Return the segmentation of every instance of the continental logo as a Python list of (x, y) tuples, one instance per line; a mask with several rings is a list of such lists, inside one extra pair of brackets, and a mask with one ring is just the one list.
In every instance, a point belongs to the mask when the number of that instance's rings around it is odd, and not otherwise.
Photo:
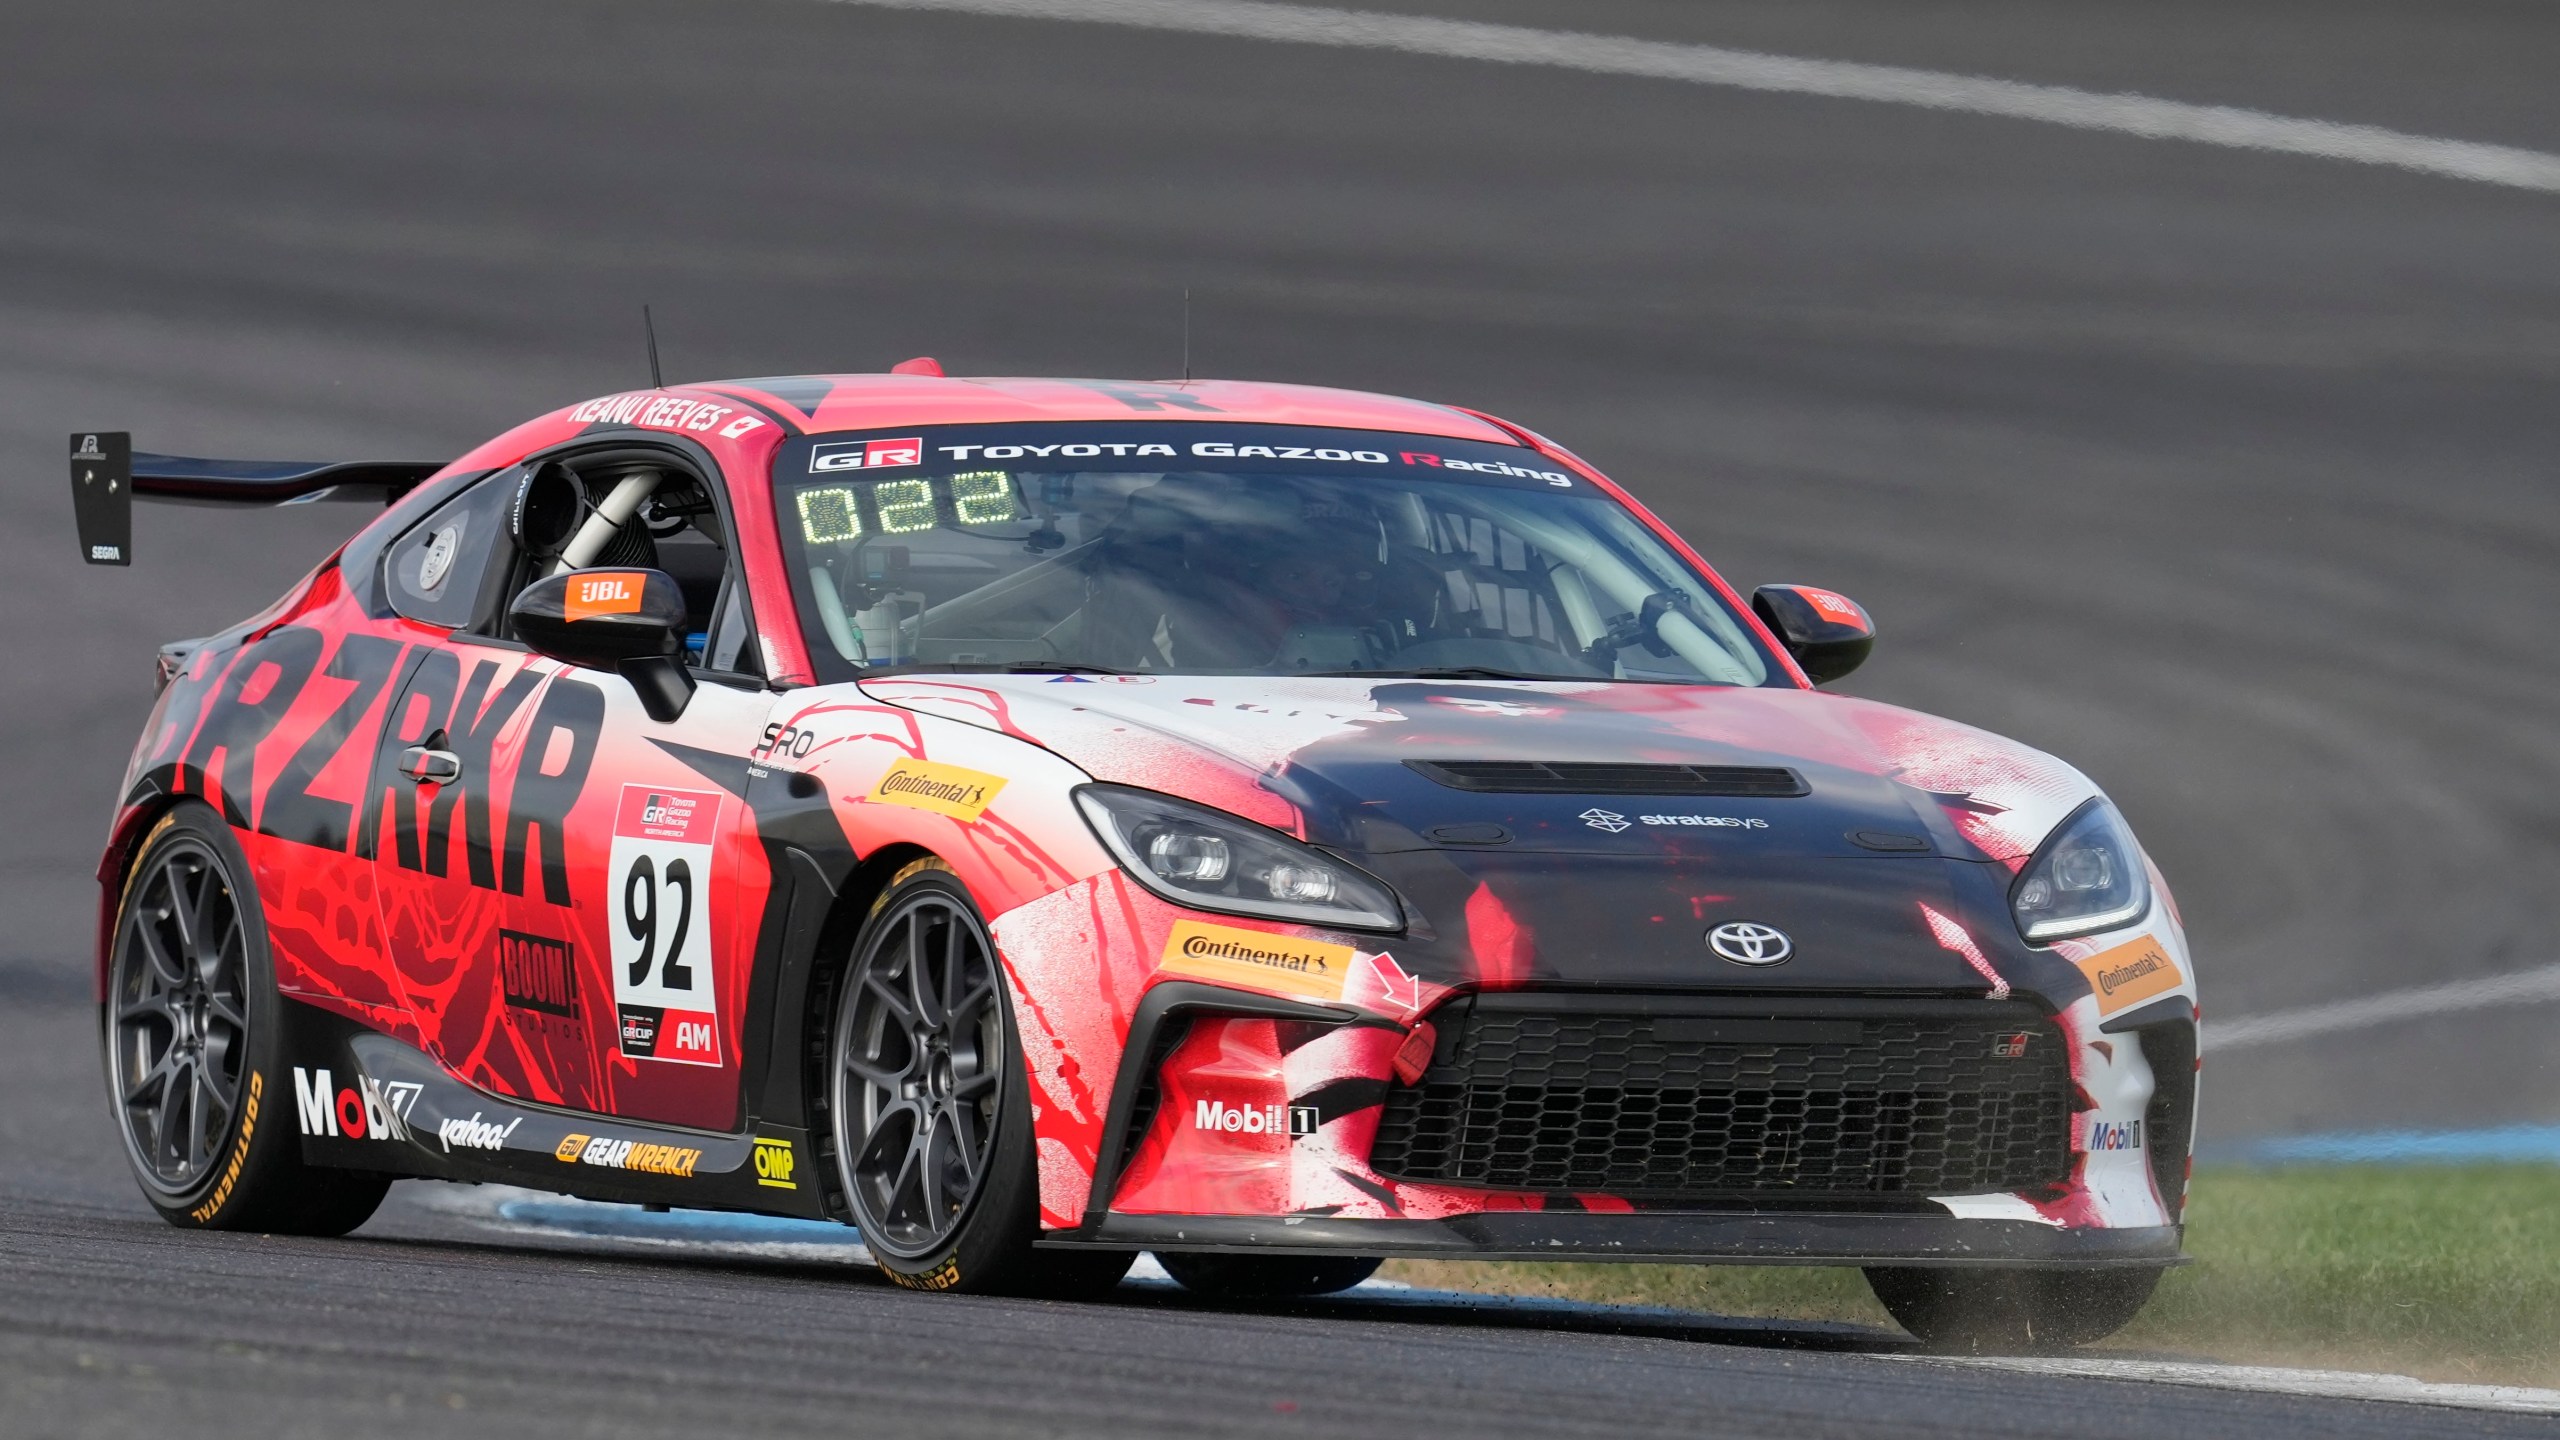
[(554, 1157), (565, 1163), (576, 1163), (690, 1179), (703, 1152), (699, 1149), (573, 1133), (564, 1137), (555, 1148)]
[(974, 823), (1008, 782), (1001, 777), (961, 767), (923, 760), (900, 760), (886, 772), (870, 794), (872, 800), (938, 813), (968, 823)]
[(2136, 1003), (2178, 988), (2185, 978), (2177, 965), (2157, 939), (2145, 936), (2074, 962), (2091, 985), (2102, 1016)]
[(939, 1292), (952, 1289), (960, 1283), (961, 1277), (956, 1257), (949, 1257), (934, 1269), (919, 1275), (910, 1275), (882, 1266), (883, 1273), (895, 1283), (910, 1290)]
[(1162, 970), (1216, 983), (1240, 985), (1330, 1001), (1340, 999), (1356, 952), (1353, 947), (1255, 930), (1184, 920), (1172, 926), (1159, 962)]
[(261, 1073), (252, 1069), (238, 1139), (221, 1178), (206, 1201), (190, 1212), (190, 1218), (199, 1224), (208, 1223), (221, 1212), (236, 1185), (254, 1136), (260, 1112), (263, 1084)]
[(796, 1165), (792, 1143), (786, 1139), (759, 1137), (754, 1141), (753, 1166), (759, 1186), (796, 1191), (795, 1169)]

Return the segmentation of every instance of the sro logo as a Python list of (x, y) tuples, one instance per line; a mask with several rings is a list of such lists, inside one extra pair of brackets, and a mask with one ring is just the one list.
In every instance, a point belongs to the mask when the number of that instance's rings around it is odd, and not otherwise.
[(300, 1130), (303, 1135), (376, 1140), (408, 1140), (406, 1119), (423, 1087), (415, 1082), (378, 1082), (359, 1075), (353, 1088), (337, 1089), (332, 1097), (333, 1081), (329, 1069), (309, 1070), (296, 1066), (294, 1072)]
[(765, 727), (759, 744), (752, 753), (760, 757), (780, 757), (805, 758), (819, 739), (815, 732), (773, 722)]
[(753, 1166), (760, 1186), (790, 1190), (796, 1190), (794, 1150), (789, 1139), (759, 1137), (754, 1141)]

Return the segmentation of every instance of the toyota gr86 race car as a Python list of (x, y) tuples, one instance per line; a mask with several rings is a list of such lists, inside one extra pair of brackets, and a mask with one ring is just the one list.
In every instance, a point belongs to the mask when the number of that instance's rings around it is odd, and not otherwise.
[(952, 378), (919, 361), (895, 373), (693, 384), (604, 397), (540, 417), (447, 464), (286, 465), (133, 455), (124, 435), (74, 436), (72, 477), (89, 558), (128, 561), (131, 497), (223, 503), (390, 496), (388, 508), (261, 615), (169, 648), (102, 859), (97, 974), (111, 1099), (145, 1196), (178, 1226), (340, 1234), (366, 1220), (395, 1176), (502, 1182), (593, 1198), (846, 1221), (899, 1284), (930, 1290), (1093, 1292), (1151, 1250), (1185, 1286), (1238, 1295), (1342, 1289), (1394, 1256), (1856, 1264), (1906, 1326), (1936, 1340), (2089, 1339), (2128, 1320), (2179, 1251), (2198, 1050), (2192, 962), (2165, 885), (2104, 795), (2072, 767), (1971, 727), (1814, 688), (1864, 659), (1874, 632), (1860, 607), (1827, 589), (1774, 584), (1745, 601), (1663, 524), (1574, 454), (1515, 424), (1441, 405), (1295, 385)]

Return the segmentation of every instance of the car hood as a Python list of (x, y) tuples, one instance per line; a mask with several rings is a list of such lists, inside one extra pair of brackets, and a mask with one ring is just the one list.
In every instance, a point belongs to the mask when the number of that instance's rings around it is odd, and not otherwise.
[[(2095, 788), (2071, 767), (1979, 730), (1877, 703), (1802, 690), (1613, 684), (1324, 679), (1003, 676), (889, 678), (862, 686), (873, 698), (994, 729), (1057, 752), (1100, 780), (1170, 793), (1253, 818), (1358, 860), (1406, 897), (1409, 925), (1395, 950), (1414, 973), (1448, 985), (1760, 989), (1820, 987), (2007, 993), (1990, 955), (2020, 963), (2004, 900), (2012, 869)], [(1571, 774), (1543, 792), (1452, 786), (1449, 770), (1520, 764), (1739, 768), (1787, 776), (1793, 795), (1669, 794), (1670, 776)], [(1713, 936), (1728, 921), (1775, 928), (1792, 939), (1785, 962), (1760, 968), (1717, 956)]]
[[(1880, 703), (1807, 690), (1670, 685), (1235, 677), (1014, 676), (900, 677), (863, 683), (871, 698), (1001, 731), (1058, 753), (1101, 780), (1158, 790), (1215, 805), (1347, 853), (1390, 853), (1418, 849), (1648, 858), (1864, 858), (1926, 855), (2017, 863), (2096, 788), (2072, 767), (1985, 731)], [(1565, 772), (1526, 794), (1510, 779), (1459, 789), (1469, 767), (1524, 763), (1547, 766), (1715, 767), (1792, 775), (1802, 793), (1780, 796), (1676, 793), (1699, 782), (1665, 769), (1582, 789), (1589, 777)]]

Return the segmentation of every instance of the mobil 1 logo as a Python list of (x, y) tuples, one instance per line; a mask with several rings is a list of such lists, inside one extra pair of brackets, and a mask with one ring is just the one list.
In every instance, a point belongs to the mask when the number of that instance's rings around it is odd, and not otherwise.
[(620, 1050), (628, 1058), (716, 1066), (720, 1063), (708, 901), (721, 797), (715, 793), (626, 784), (620, 796), (608, 868), (608, 922)]

